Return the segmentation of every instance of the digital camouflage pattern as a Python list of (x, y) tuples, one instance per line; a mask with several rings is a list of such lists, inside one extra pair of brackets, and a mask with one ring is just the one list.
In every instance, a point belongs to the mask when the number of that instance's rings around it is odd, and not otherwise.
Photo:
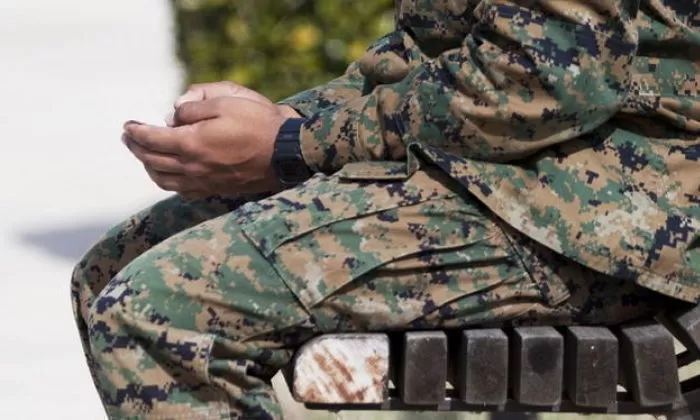
[[(612, 0), (608, 1), (508, 0), (398, 1), (398, 29), (378, 42), (356, 63), (351, 64), (348, 74), (330, 85), (290, 98), (287, 102), (310, 118), (302, 131), (304, 156), (313, 168), (330, 173), (353, 161), (403, 160), (406, 164), (407, 176), (416, 169), (419, 155), (440, 166), (510, 225), (548, 247), (594, 269), (638, 283), (665, 294), (688, 301), (697, 301), (700, 295), (700, 181), (698, 161), (700, 154), (700, 106), (697, 101), (700, 75), (700, 3), (696, 0)], [(321, 96), (323, 108), (319, 109), (308, 96)]]
[(340, 173), (330, 177), (319, 175), (300, 187), (257, 201), (213, 198), (189, 203), (176, 196), (145, 210), (109, 231), (75, 268), (72, 286), (73, 306), (90, 370), (110, 419), (278, 419), (283, 417), (269, 381), (276, 371), (290, 362), (295, 348), (315, 334), (334, 331), (358, 331), (533, 323), (560, 324), (615, 323), (652, 313), (665, 303), (659, 296), (632, 283), (606, 277), (564, 260), (543, 248), (533, 247), (526, 237), (516, 237), (441, 173), (418, 171), (408, 180), (350, 182)]
[(378, 42), (342, 78), (284, 101), (310, 117), (302, 135), (307, 159), (320, 173), (301, 186), (273, 195), (187, 202), (177, 196), (154, 205), (110, 230), (77, 265), (72, 280), (73, 308), (93, 380), (111, 419), (277, 419), (283, 417), (269, 382), (275, 372), (290, 361), (295, 348), (315, 334), (326, 332), (453, 327), (510, 323), (611, 324), (647, 315), (665, 306), (683, 304), (651, 290), (689, 301), (697, 300), (698, 274), (698, 160), (696, 70), (698, 2), (650, 0), (630, 0), (548, 1), (406, 0), (397, 2), (399, 29)]

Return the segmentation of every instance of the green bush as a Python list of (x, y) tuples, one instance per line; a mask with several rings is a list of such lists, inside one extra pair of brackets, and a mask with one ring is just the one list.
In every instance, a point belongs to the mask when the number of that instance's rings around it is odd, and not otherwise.
[(328, 81), (342, 73), (349, 62), (357, 58), (372, 41), (391, 30), (393, 26), (392, 0), (171, 0), (175, 21), (177, 55), (185, 71), (185, 84), (223, 80), (235, 81), (257, 90), (275, 100)]

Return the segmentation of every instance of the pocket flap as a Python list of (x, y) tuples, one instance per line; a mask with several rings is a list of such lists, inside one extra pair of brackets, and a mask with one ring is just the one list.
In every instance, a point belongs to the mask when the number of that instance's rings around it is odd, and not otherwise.
[(383, 161), (375, 161), (371, 162), (355, 162), (346, 164), (338, 173), (339, 178), (345, 180), (401, 180), (409, 178), (408, 170), (408, 166), (406, 162)]

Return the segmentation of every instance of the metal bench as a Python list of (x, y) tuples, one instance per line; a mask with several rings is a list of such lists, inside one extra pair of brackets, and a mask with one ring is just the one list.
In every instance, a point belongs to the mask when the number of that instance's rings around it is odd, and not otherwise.
[(450, 411), (611, 413), (628, 414), (662, 414), (678, 419), (691, 416), (694, 410), (700, 411), (700, 375), (686, 375), (683, 369), (700, 359), (700, 306), (680, 314), (660, 316), (653, 320), (615, 327), (521, 327), (505, 329), (468, 329), (457, 331), (427, 331), (396, 333), (356, 333), (320, 335), (299, 348), (291, 367), (285, 372), (293, 397), (310, 409), (336, 411), (347, 410)]

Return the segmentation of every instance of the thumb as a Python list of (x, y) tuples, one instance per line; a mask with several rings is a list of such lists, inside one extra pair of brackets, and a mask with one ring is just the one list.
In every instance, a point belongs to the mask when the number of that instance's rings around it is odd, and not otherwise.
[(213, 99), (208, 99), (192, 102), (185, 102), (176, 109), (174, 119), (178, 125), (183, 125), (194, 124), (201, 121), (216, 118), (220, 116), (220, 112), (221, 107), (218, 98)]
[(207, 87), (203, 85), (194, 85), (186, 92), (179, 97), (174, 103), (174, 111), (170, 112), (165, 118), (165, 122), (167, 126), (172, 127), (176, 126), (181, 122), (177, 120), (176, 116), (176, 112), (182, 105), (187, 103), (200, 101), (207, 98)]
[(191, 88), (177, 99), (174, 104), (174, 107), (177, 108), (181, 106), (186, 103), (191, 102), (200, 101), (206, 99), (207, 95), (207, 90), (204, 88), (193, 87)]

